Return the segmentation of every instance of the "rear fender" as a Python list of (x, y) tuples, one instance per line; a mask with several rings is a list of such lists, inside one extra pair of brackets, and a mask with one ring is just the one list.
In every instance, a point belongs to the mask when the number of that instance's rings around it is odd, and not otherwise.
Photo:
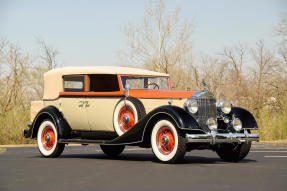
[(36, 116), (26, 137), (29, 138), (35, 138), (37, 137), (37, 133), (40, 125), (43, 121), (43, 120), (48, 119), (52, 120), (56, 126), (58, 133), (59, 139), (61, 139), (70, 138), (71, 134), (71, 129), (67, 122), (57, 108), (53, 106), (48, 106), (39, 111), (39, 112)]

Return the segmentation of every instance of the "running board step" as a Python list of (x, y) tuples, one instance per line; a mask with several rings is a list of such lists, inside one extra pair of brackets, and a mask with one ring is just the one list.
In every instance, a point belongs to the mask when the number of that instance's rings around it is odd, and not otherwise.
[(107, 142), (108, 141), (102, 140), (96, 140), (80, 139), (59, 139), (59, 143), (73, 143), (88, 144), (103, 144)]

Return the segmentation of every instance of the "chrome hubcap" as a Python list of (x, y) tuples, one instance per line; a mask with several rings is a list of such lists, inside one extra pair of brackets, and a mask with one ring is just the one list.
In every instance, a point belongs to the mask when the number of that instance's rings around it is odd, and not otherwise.
[(167, 146), (169, 142), (169, 139), (167, 135), (163, 135), (161, 139), (162, 144), (165, 146)]
[(124, 124), (127, 125), (129, 122), (129, 115), (128, 114), (124, 114), (123, 119)]
[(45, 139), (46, 143), (49, 143), (51, 138), (49, 134), (46, 134)]

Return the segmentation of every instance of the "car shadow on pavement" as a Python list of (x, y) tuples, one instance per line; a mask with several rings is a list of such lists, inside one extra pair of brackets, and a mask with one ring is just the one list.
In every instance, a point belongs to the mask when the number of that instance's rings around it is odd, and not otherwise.
[[(210, 157), (194, 156), (185, 156), (184, 160), (179, 164), (186, 164), (190, 163), (197, 164), (216, 164), (231, 163), (229, 162), (223, 161), (223, 160), (218, 157), (219, 158)], [(246, 163), (257, 162), (256, 160), (244, 159), (238, 162), (235, 163)]]
[(92, 159), (109, 160), (115, 160), (132, 161), (153, 161), (155, 160), (153, 155), (151, 154), (121, 154), (120, 156), (114, 157), (109, 157), (104, 154), (67, 154), (63, 155), (59, 158), (73, 158), (88, 159)]
[[(125, 153), (117, 157), (109, 157), (104, 154), (66, 154), (61, 156), (60, 158), (73, 158), (86, 159), (105, 160), (124, 161), (145, 161), (158, 162), (154, 156), (153, 154), (142, 154), (138, 153), (138, 154), (129, 153)], [(179, 164), (218, 164), (229, 163), (224, 161), (219, 158), (212, 157), (192, 156), (185, 156), (184, 159)], [(256, 160), (246, 159), (243, 160), (236, 163), (239, 163), (237, 164), (244, 163), (248, 163), (257, 162)]]

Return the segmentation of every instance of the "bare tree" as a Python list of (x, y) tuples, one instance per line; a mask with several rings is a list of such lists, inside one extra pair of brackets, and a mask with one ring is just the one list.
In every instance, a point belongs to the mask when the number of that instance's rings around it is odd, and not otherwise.
[(226, 48), (218, 55), (217, 62), (217, 68), (221, 68), (223, 73), (224, 71), (224, 76), (220, 80), (222, 84), (220, 89), (221, 89), (225, 90), (220, 93), (221, 97), (227, 98), (232, 100), (237, 104), (239, 105), (246, 104), (246, 88), (244, 72), (243, 71), (246, 64), (247, 56), (247, 46), (243, 44), (240, 44), (235, 46)]
[(44, 83), (43, 78), (44, 73), (48, 71), (49, 70), (56, 68), (58, 66), (57, 59), (58, 51), (46, 44), (46, 42), (42, 40), (37, 40), (39, 45), (40, 45), (40, 55), (36, 61), (40, 61), (40, 63), (34, 62), (37, 63), (30, 66), (29, 71), (30, 75), (28, 76), (27, 77), (29, 84), (29, 91), (31, 92), (30, 96), (30, 100), (37, 100), (42, 98), (43, 94), (43, 87)]
[(236, 81), (238, 86), (240, 86), (241, 81), (242, 69), (244, 64), (246, 53), (246, 49), (247, 49), (246, 45), (243, 45), (241, 44), (232, 48), (225, 48), (223, 52), (223, 55), (227, 61), (228, 64), (235, 73)]
[[(5, 39), (1, 39), (0, 42), (0, 79), (1, 79), (3, 71), (3, 67), (4, 61), (3, 63), (4, 57), (3, 59), (4, 55), (4, 48), (7, 42)], [(1, 80), (0, 82), (0, 88), (1, 86)]]
[(287, 79), (287, 45), (287, 13), (286, 13), (282, 15), (281, 14), (281, 18), (277, 28), (275, 30), (277, 36), (281, 37), (281, 40), (279, 44), (279, 48), (278, 52), (281, 57), (283, 62), (282, 61), (281, 70), (283, 70), (285, 74), (285, 78)]
[(208, 82), (209, 90), (210, 91), (216, 96), (219, 98), (223, 98), (222, 97), (226, 98), (224, 94), (224, 91), (222, 91), (224, 87), (226, 76), (226, 70), (228, 65), (217, 58), (213, 58), (208, 56), (202, 56), (201, 59), (201, 77)]
[(277, 28), (275, 30), (276, 34), (281, 37), (282, 37), (282, 39), (281, 43), (286, 44), (287, 44), (287, 13), (283, 14), (282, 13), (280, 20), (280, 21)]
[(35, 65), (30, 68), (30, 74), (28, 78), (29, 78), (29, 87), (31, 92), (30, 96), (30, 100), (41, 100), (43, 97), (44, 77), (44, 73), (48, 71), (49, 70), (45, 67), (41, 65)]
[(47, 45), (45, 41), (41, 40), (38, 40), (38, 44), (39, 42), (41, 52), (40, 57), (42, 61), (47, 68), (47, 70), (50, 70), (56, 68), (57, 66), (56, 58), (58, 54), (58, 51), (53, 48), (52, 47)]
[(160, 0), (154, 1), (150, 0), (146, 6), (144, 19), (140, 24), (136, 25), (130, 24), (125, 27), (125, 34), (128, 40), (128, 51), (121, 52), (121, 57), (124, 64), (143, 67), (160, 72), (168, 73), (172, 75), (172, 86), (176, 88), (180, 86), (187, 86), (183, 83), (186, 78), (190, 78), (191, 73), (185, 76), (184, 77), (185, 71), (192, 71), (192, 45), (191, 47), (192, 24), (186, 20), (181, 20), (179, 17), (180, 9), (176, 9), (170, 14), (166, 13), (165, 0)]
[(251, 49), (252, 56), (255, 64), (254, 75), (255, 93), (255, 97), (253, 98), (255, 105), (255, 110), (258, 111), (263, 108), (264, 104), (268, 102), (267, 98), (268, 99), (275, 95), (271, 92), (270, 86), (275, 78), (271, 78), (275, 76), (276, 76), (278, 64), (274, 57), (274, 54), (265, 47), (264, 40), (263, 42), (262, 40), (257, 43), (255, 48)]
[[(279, 57), (279, 72), (276, 73), (276, 81), (275, 79), (273, 84), (272, 82), (271, 85), (276, 91), (275, 96), (276, 94), (279, 101), (280, 99), (280, 103), (279, 104), (281, 109), (283, 105), (284, 107), (284, 102), (287, 102), (287, 13), (283, 14), (282, 14), (280, 18), (280, 22), (278, 24), (277, 28), (275, 28), (275, 32), (278, 37), (280, 37), (280, 43), (278, 43), (278, 51)], [(274, 74), (272, 77), (275, 78)]]
[(30, 62), (29, 61), (29, 54), (23, 54), (18, 47), (12, 44), (7, 45), (9, 46), (4, 47), (5, 50), (3, 52), (4, 63), (7, 68), (8, 73), (1, 78), (2, 85), (1, 90), (1, 97), (0, 101), (1, 113), (4, 114), (10, 109), (15, 106), (19, 106), (23, 109), (27, 108), (27, 102), (26, 95), (27, 87), (26, 83), (27, 75), (27, 71), (29, 67)]

